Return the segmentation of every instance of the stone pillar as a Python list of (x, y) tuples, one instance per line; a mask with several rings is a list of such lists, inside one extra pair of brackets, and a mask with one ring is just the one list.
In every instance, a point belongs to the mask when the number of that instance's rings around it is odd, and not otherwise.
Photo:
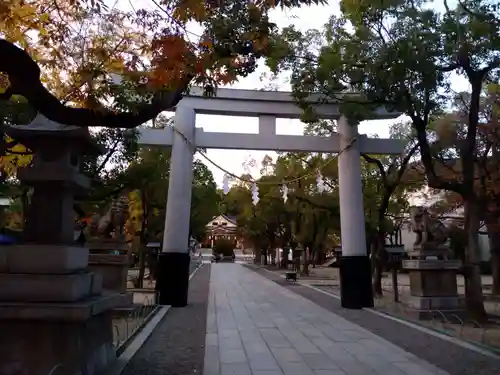
[[(188, 247), (191, 200), (193, 173), (193, 154), (192, 145), (187, 143), (186, 139), (174, 130), (168, 193), (162, 251), (159, 255), (156, 289), (159, 293), (159, 303), (163, 305), (170, 305), (174, 307), (182, 307), (187, 305), (190, 258)], [(176, 110), (174, 122), (176, 129), (184, 135), (190, 142), (194, 143), (195, 127), (195, 111), (191, 108), (184, 106), (181, 101)]]
[[(350, 148), (342, 152), (338, 157), (339, 191), (342, 255), (340, 260), (341, 302), (343, 308), (358, 309), (365, 307), (373, 307), (373, 299), (371, 283), (371, 271), (370, 260), (366, 252), (365, 230), (360, 155), (358, 145), (356, 141)], [(338, 120), (338, 130), (340, 137), (340, 146), (342, 150), (349, 145), (351, 141), (358, 133), (356, 124), (350, 124), (344, 116)]]

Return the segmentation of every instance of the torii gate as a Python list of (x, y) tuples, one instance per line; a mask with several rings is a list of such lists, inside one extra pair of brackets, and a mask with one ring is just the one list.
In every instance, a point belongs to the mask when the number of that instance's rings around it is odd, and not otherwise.
[[(360, 153), (379, 154), (401, 154), (405, 145), (399, 140), (370, 138), (358, 135), (357, 125), (352, 125), (339, 111), (339, 105), (333, 102), (313, 105), (319, 118), (338, 120), (338, 133), (327, 137), (315, 136), (276, 135), (276, 118), (299, 118), (303, 112), (296, 104), (290, 92), (273, 92), (233, 89), (218, 89), (215, 97), (204, 97), (201, 88), (195, 88), (177, 104), (174, 120), (175, 132), (170, 126), (163, 129), (142, 129), (139, 141), (140, 145), (164, 147), (172, 146), (171, 165), (162, 251), (159, 258), (157, 288), (160, 304), (182, 307), (187, 304), (189, 269), (190, 261), (188, 247), (193, 165), (192, 145), (202, 148), (262, 150), (292, 152), (311, 152), (338, 153), (349, 145), (354, 137), (358, 136), (358, 140), (349, 148), (340, 154), (338, 160), (342, 254), (340, 262), (341, 299), (342, 307), (356, 309), (373, 306), (370, 260), (366, 252), (365, 229), (361, 174)], [(259, 134), (245, 134), (213, 132), (204, 132), (202, 128), (195, 128), (196, 113), (235, 116), (259, 117)], [(390, 119), (398, 117), (400, 113), (390, 113), (381, 108), (374, 114), (373, 119)], [(311, 97), (311, 103), (319, 103), (318, 97)]]

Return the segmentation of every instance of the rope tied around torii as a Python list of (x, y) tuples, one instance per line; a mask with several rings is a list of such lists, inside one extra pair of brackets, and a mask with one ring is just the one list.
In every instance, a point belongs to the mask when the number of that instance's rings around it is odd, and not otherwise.
[(248, 183), (252, 183), (263, 185), (284, 185), (296, 182), (316, 175), (316, 173), (325, 167), (330, 164), (340, 156), (344, 152), (348, 150), (353, 147), (354, 143), (360, 139), (361, 135), (357, 135), (350, 140), (349, 143), (334, 156), (320, 166), (316, 168), (311, 172), (295, 178), (289, 180), (285, 180), (280, 182), (260, 181), (252, 180), (243, 178), (239, 176), (234, 173), (230, 172), (208, 157), (206, 153), (196, 147), (191, 140), (189, 140), (187, 136), (175, 126), (171, 126), (172, 130), (183, 138), (183, 139), (190, 148), (193, 155), (197, 152), (206, 160), (211, 164), (228, 175), (243, 182)]

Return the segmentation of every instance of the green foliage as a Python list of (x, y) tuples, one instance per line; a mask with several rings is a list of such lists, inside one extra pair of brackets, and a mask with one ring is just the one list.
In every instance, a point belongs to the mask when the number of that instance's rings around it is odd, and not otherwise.
[(194, 169), (192, 198), (191, 205), (190, 228), (191, 236), (200, 240), (205, 235), (206, 225), (213, 217), (217, 215), (219, 206), (220, 196), (217, 191), (216, 184), (212, 173), (207, 166), (198, 160), (194, 161)]
[[(408, 115), (417, 139), (422, 163), (429, 187), (457, 192), (469, 205), (477, 205), (478, 199), (474, 164), (477, 159), (477, 136), (483, 120), (479, 117), (483, 85), (487, 82), (497, 82), (500, 76), (500, 4), (485, 0), (459, 1), (451, 9), (445, 1), (445, 11), (433, 10), (426, 1), (385, 0), (376, 2), (365, 0), (342, 0), (340, 15), (333, 15), (323, 29), (301, 33), (287, 27), (275, 38), (280, 40), (281, 50), (287, 52), (269, 65), (276, 71), (291, 70), (291, 85), (298, 102), (302, 107), (311, 105), (304, 100), (308, 93), (321, 93), (326, 99), (342, 101), (341, 112), (359, 121), (371, 111), (362, 112), (359, 104), (369, 103), (372, 109), (378, 106)], [(435, 119), (440, 117), (455, 101), (455, 93), (449, 87), (457, 75), (464, 77), (470, 85), (470, 94), (466, 99), (463, 113), (464, 137), (455, 151), (450, 151), (450, 145), (436, 141)], [(467, 293), (468, 311), (479, 320), (486, 319), (482, 301), (481, 288), (477, 267), (472, 266), (473, 272), (469, 274), (470, 286)], [(477, 217), (469, 216), (481, 210), (466, 210), (466, 230), (468, 234), (467, 260), (474, 265), (478, 258)], [(451, 168), (460, 170), (454, 180), (443, 179), (436, 167), (435, 156), (459, 159)], [(319, 35), (309, 47), (307, 35)], [(387, 175), (398, 168), (387, 169)], [(380, 216), (377, 220), (379, 228), (382, 223)], [(400, 196), (395, 202), (403, 202)], [(372, 199), (364, 202), (369, 205)]]

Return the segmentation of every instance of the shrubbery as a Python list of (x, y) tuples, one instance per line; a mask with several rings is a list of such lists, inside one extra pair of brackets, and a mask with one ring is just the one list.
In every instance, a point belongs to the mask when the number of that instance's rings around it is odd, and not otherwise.
[(213, 247), (213, 253), (216, 254), (220, 254), (223, 256), (232, 256), (234, 248), (234, 244), (233, 242), (226, 239), (218, 239), (215, 243)]

